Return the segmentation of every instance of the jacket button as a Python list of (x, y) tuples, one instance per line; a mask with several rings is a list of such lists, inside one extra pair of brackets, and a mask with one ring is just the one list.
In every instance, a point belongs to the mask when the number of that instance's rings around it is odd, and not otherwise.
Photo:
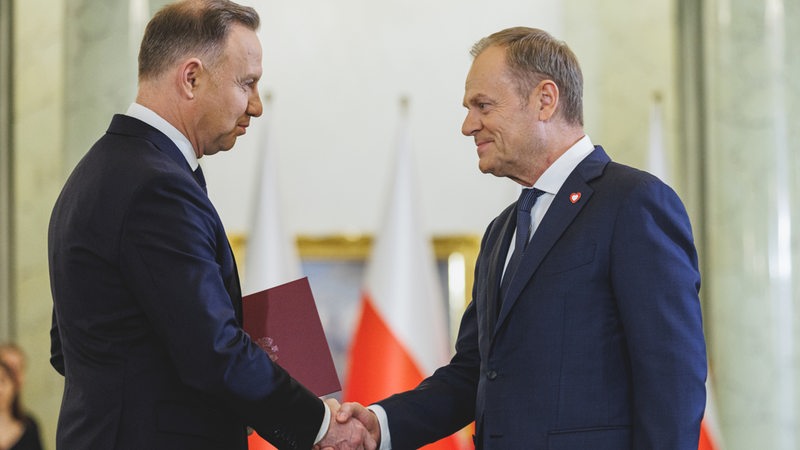
[(497, 378), (497, 372), (493, 370), (491, 370), (487, 372), (487, 377), (489, 380), (493, 380)]

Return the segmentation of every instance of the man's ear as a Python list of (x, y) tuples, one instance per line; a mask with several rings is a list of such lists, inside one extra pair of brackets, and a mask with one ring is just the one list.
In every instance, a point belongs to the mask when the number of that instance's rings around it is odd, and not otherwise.
[(199, 84), (200, 76), (204, 68), (202, 61), (196, 58), (190, 58), (182, 63), (177, 74), (178, 78), (177, 82), (182, 96), (188, 99), (194, 99), (195, 91)]
[(539, 120), (546, 121), (553, 117), (556, 113), (559, 100), (559, 91), (557, 86), (553, 80), (545, 79), (540, 82), (533, 91), (534, 99), (530, 99), (538, 101), (539, 107)]

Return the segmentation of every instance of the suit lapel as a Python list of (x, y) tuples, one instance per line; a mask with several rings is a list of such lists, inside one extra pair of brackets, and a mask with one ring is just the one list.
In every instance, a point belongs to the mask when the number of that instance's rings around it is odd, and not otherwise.
[[(522, 291), (549, 252), (567, 228), (591, 198), (593, 191), (588, 182), (601, 175), (605, 166), (610, 160), (601, 147), (596, 146), (594, 151), (588, 156), (574, 169), (555, 196), (547, 212), (535, 232), (517, 271), (513, 276), (500, 309), (495, 332), (506, 319), (515, 303), (517, 302)], [(572, 194), (580, 194), (576, 202)]]
[[(156, 128), (138, 119), (124, 115), (118, 114), (113, 117), (107, 133), (131, 136), (144, 139), (150, 142), (161, 152), (167, 156), (189, 174), (195, 180), (192, 169), (184, 156), (172, 140)], [(223, 248), (217, 251), (221, 257), (218, 261), (222, 268), (225, 253), (230, 254), (232, 273), (226, 278), (227, 273), (222, 273), (226, 280), (226, 288), (230, 296), (237, 320), (242, 323), (242, 299), (240, 282), (234, 254), (218, 216), (219, 227), (223, 230), (221, 239), (225, 242), (220, 244)]]

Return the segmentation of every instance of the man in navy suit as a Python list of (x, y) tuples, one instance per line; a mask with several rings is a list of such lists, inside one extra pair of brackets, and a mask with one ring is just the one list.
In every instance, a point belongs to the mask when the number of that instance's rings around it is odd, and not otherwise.
[(329, 418), (337, 402), (324, 403), (280, 368), (242, 330), (241, 292), (234, 259), (221, 220), (206, 194), (198, 158), (231, 149), (236, 140), (263, 111), (256, 84), (261, 76), (261, 48), (256, 32), (260, 19), (254, 10), (226, 0), (189, 0), (166, 6), (148, 24), (139, 53), (139, 88), (137, 98), (125, 115), (115, 115), (106, 133), (86, 154), (67, 181), (53, 211), (49, 231), (49, 262), (54, 305), (51, 362), (66, 380), (57, 433), (57, 448), (68, 450), (95, 449), (230, 450), (247, 448), (247, 425), (279, 448), (310, 448), (316, 444), (346, 448), (374, 448), (374, 442), (360, 423), (339, 424)]
[(475, 444), (478, 449), (572, 449), (577, 450), (696, 449), (705, 403), (706, 356), (698, 294), (700, 279), (689, 219), (678, 196), (655, 176), (613, 162), (601, 147), (593, 145), (582, 129), (582, 75), (571, 49), (542, 30), (519, 27), (503, 30), (479, 41), (472, 49), (474, 60), (465, 85), (463, 134), (474, 138), (482, 172), (514, 180), (525, 188), (520, 201), (509, 206), (490, 224), (484, 236), (476, 266), (473, 299), (462, 318), (453, 359), (411, 391), (389, 397), (366, 409), (356, 404), (344, 404), (336, 419), (343, 422), (353, 415), (366, 424), (383, 448), (412, 449), (457, 431), (474, 419), (476, 424)]

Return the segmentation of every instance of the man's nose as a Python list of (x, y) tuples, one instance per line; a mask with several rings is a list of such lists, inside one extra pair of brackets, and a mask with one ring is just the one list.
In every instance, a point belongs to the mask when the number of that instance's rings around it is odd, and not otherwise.
[(475, 115), (470, 109), (467, 114), (463, 122), (461, 131), (463, 135), (467, 136), (471, 136), (475, 133), (481, 129), (481, 123), (479, 119), (475, 117)]

